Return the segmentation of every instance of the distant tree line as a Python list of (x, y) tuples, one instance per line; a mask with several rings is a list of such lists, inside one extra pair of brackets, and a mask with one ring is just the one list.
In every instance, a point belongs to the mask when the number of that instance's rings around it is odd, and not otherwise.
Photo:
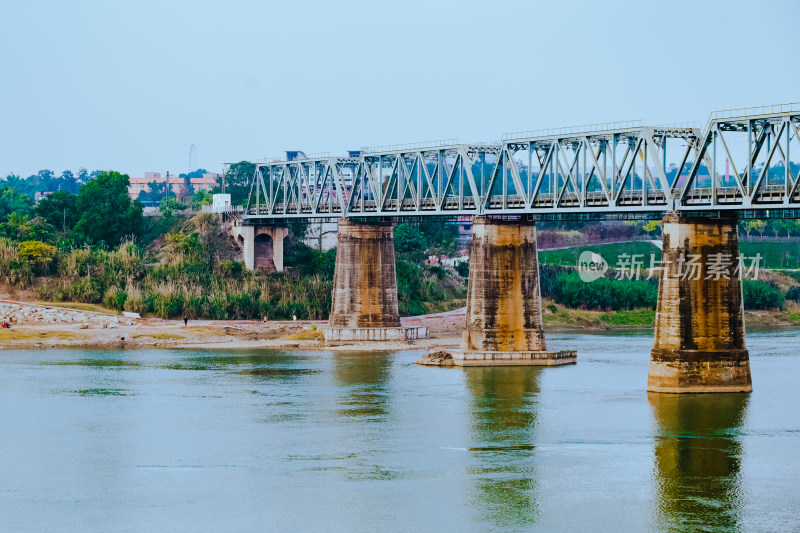
[(97, 177), (103, 171), (97, 170), (90, 172), (84, 168), (80, 168), (75, 174), (70, 170), (64, 170), (60, 175), (56, 175), (52, 170), (46, 169), (41, 170), (36, 173), (25, 178), (11, 173), (0, 183), (0, 187), (8, 187), (33, 199), (36, 192), (51, 192), (61, 190), (76, 194), (80, 186)]

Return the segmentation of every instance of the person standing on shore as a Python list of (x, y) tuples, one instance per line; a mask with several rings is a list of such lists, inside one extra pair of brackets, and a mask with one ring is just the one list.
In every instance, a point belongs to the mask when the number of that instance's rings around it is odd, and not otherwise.
[(188, 317), (184, 316), (183, 319), (185, 326), (188, 326)]

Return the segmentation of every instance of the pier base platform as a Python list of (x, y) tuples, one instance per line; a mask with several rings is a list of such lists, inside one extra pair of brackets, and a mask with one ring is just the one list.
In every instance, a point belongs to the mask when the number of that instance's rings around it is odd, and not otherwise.
[(354, 328), (344, 328), (327, 326), (322, 329), (325, 342), (334, 342), (349, 341), (353, 342), (368, 341), (411, 341), (428, 337), (428, 331), (426, 327), (376, 327)]
[(526, 351), (522, 352), (474, 351), (455, 350), (451, 352), (455, 366), (555, 366), (569, 364), (575, 364), (577, 360), (577, 351)]

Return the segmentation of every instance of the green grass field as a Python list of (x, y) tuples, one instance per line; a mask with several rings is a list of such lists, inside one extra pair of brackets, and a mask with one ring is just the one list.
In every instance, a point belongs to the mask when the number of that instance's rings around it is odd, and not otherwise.
[(642, 262), (645, 268), (649, 268), (651, 255), (655, 253), (655, 261), (660, 260), (661, 252), (659, 248), (650, 242), (646, 241), (634, 241), (626, 243), (609, 244), (582, 246), (560, 250), (540, 251), (538, 255), (540, 264), (572, 266), (576, 266), (580, 255), (584, 251), (589, 250), (602, 256), (611, 268), (615, 268), (619, 262), (619, 257), (623, 254), (638, 255), (637, 260)]
[(795, 269), (800, 268), (800, 241), (772, 242), (745, 241), (739, 243), (740, 253), (747, 258), (746, 264), (749, 264), (749, 260), (757, 254), (761, 255), (761, 267), (771, 269)]
[[(561, 250), (539, 251), (540, 264), (572, 266), (576, 266), (578, 258), (583, 251), (589, 250), (602, 256), (611, 268), (615, 268), (619, 263), (619, 258), (622, 254), (639, 255), (645, 269), (649, 267), (651, 254), (655, 254), (655, 261), (660, 260), (661, 250), (649, 241), (635, 241), (626, 243), (580, 246)], [(745, 265), (749, 266), (750, 260), (760, 253), (761, 259), (760, 268), (775, 269), (800, 269), (800, 240), (783, 242), (766, 242), (752, 241), (740, 242), (740, 252), (746, 259)]]

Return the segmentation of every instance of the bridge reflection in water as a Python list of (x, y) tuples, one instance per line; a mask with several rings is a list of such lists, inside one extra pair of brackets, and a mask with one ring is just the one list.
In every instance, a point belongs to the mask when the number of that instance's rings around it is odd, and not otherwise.
[(739, 433), (746, 413), (749, 396), (738, 394), (701, 394), (681, 395), (649, 393), (648, 398), (657, 427), (654, 449), (654, 465), (653, 478), (655, 498), (654, 507), (655, 528), (661, 530), (681, 530), (726, 531), (738, 529), (744, 498), (740, 469), (743, 451)]
[(472, 500), (472, 506), (480, 520), (488, 520), (498, 527), (516, 527), (534, 524), (539, 514), (539, 504), (537, 500), (538, 479), (534, 462), (534, 436), (537, 423), (536, 398), (540, 391), (539, 386), (541, 367), (471, 367), (465, 372), (467, 386), (472, 394), (471, 410), (468, 414), (473, 443), (469, 449), (475, 460), (468, 473), (470, 479), (474, 480)]

